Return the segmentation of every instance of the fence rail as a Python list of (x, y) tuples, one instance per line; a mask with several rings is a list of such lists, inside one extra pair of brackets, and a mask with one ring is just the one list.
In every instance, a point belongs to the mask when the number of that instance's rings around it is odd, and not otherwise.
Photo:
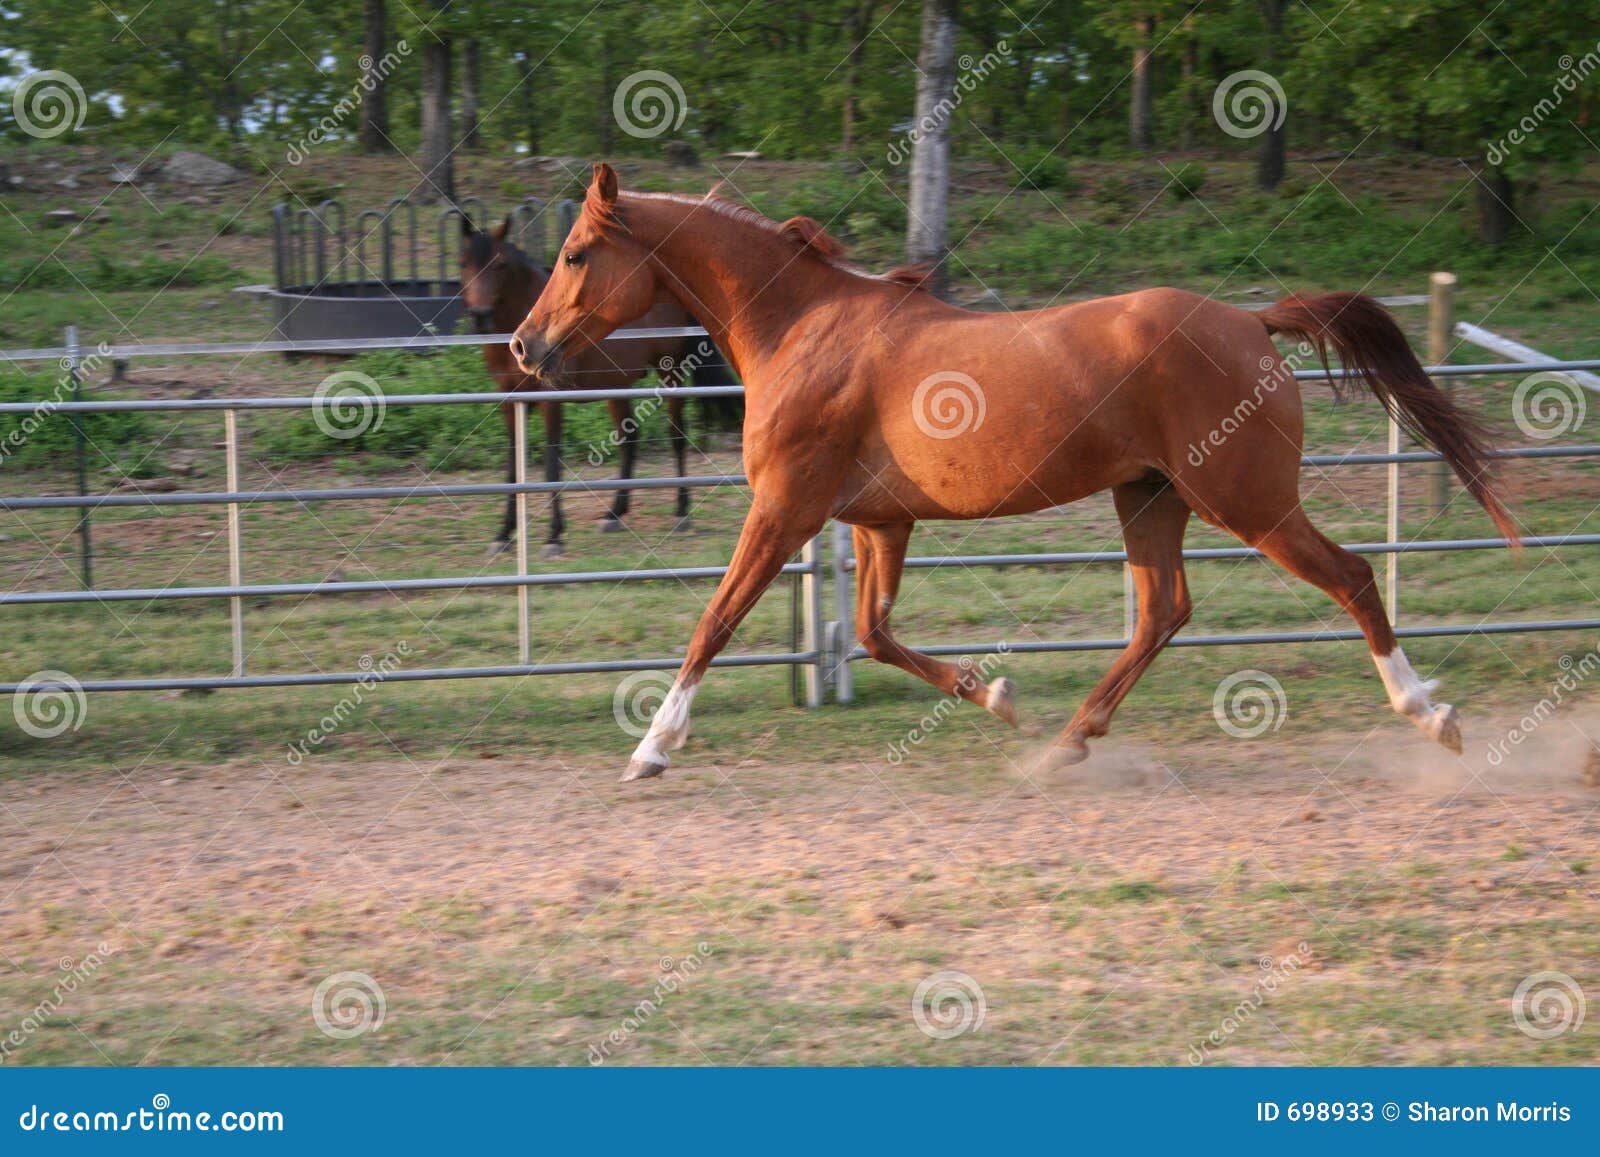
[[(526, 480), (526, 405), (514, 407), (513, 433), (519, 465), (516, 482), (257, 490), (239, 488), (237, 416), (253, 411), (313, 409), (328, 403), (318, 397), (84, 399), (76, 387), (71, 401), (0, 403), (0, 414), (151, 412), (222, 412), (229, 488), (215, 492), (88, 495), (42, 495), (0, 498), (0, 510), (72, 509), (80, 512), (80, 532), (87, 544), (89, 515), (102, 508), (224, 505), (228, 508), (229, 581), (226, 585), (0, 593), (0, 607), (215, 598), (230, 600), (233, 663), (230, 675), (80, 680), (83, 691), (142, 691), (349, 684), (372, 678), (371, 671), (253, 674), (246, 672), (244, 600), (257, 598), (515, 588), (518, 594), (518, 664), (393, 671), (386, 682), (674, 669), (679, 658), (632, 658), (553, 663), (531, 662), (529, 593), (534, 587), (720, 578), (728, 569), (720, 566), (530, 573), (527, 553), (528, 497), (534, 495), (615, 490), (616, 480), (537, 482)], [(255, 503), (426, 499), (517, 496), (516, 574), (382, 580), (247, 584), (242, 575), (240, 510)], [(834, 523), (830, 566), (823, 567), (821, 535), (781, 571), (796, 581), (793, 617), (798, 626), (790, 651), (718, 657), (714, 665), (732, 667), (787, 666), (802, 673), (804, 704), (818, 706), (830, 685), (838, 702), (852, 699), (850, 663), (866, 653), (847, 640), (854, 566), (847, 528)], [(1390, 614), (1397, 619), (1398, 558), (1409, 553), (1503, 548), (1504, 538), (1400, 541), (1398, 530), (1398, 465), (1442, 460), (1436, 452), (1399, 450), (1398, 427), (1391, 423), (1390, 452), (1306, 455), (1302, 465), (1322, 468), (1389, 464), (1389, 533), (1385, 541), (1347, 545), (1355, 553), (1386, 555)], [(504, 343), (510, 335), (472, 335), (342, 340), (144, 344), (99, 347), (95, 356), (114, 359), (276, 353), (352, 353), (384, 349), (423, 349)], [(909, 568), (1127, 564), (1125, 551), (914, 556), (905, 560)], [(1123, 648), (1134, 630), (1131, 585), (1125, 594), (1124, 637), (1011, 643), (950, 643), (921, 647), (929, 655), (1076, 652)], [(1600, 629), (1600, 618), (1401, 627), (1402, 638)], [(1600, 360), (1549, 360), (1428, 366), (1434, 378), (1600, 370)], [(1252, 645), (1356, 639), (1357, 630), (1318, 630), (1179, 637), (1174, 646)], [(661, 399), (673, 394), (706, 397), (741, 396), (742, 386), (560, 391), (561, 402)], [(0, 364), (58, 360), (75, 388), (84, 357), (73, 330), (65, 346), (0, 351)], [(504, 404), (507, 394), (381, 395), (382, 406)], [(747, 484), (741, 474), (630, 479), (629, 489), (698, 488)], [(1600, 445), (1530, 447), (1496, 452), (1499, 458), (1600, 457)], [(1600, 546), (1600, 533), (1525, 538), (1531, 548)], [(620, 330), (617, 339), (707, 336), (699, 326)], [(1260, 557), (1247, 547), (1187, 548), (1185, 560), (1222, 560)], [(833, 578), (834, 619), (824, 621), (822, 583), (826, 573)], [(1326, 379), (1321, 369), (1294, 371), (1299, 380)], [(24, 684), (0, 682), (0, 693), (14, 693)], [(85, 550), (85, 587), (90, 584)]]

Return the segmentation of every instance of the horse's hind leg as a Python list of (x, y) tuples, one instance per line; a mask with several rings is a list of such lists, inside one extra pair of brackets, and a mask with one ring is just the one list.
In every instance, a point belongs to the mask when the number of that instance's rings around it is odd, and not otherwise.
[(1192, 608), (1182, 562), (1182, 544), (1191, 510), (1165, 478), (1123, 484), (1113, 489), (1114, 502), (1122, 527), (1137, 597), (1137, 624), (1128, 646), (1087, 697), (1065, 729), (1039, 761), (1038, 771), (1079, 762), (1088, 756), (1087, 739), (1106, 735), (1113, 713), (1157, 655), (1188, 620)]
[[(612, 399), (607, 402), (614, 428), (620, 439), (620, 476), (623, 481), (631, 480), (635, 467), (638, 433), (638, 426), (634, 418), (631, 399)], [(612, 506), (602, 524), (602, 531), (613, 532), (623, 530), (623, 520), (630, 508), (630, 492), (624, 488), (616, 492)]]
[(1459, 755), (1462, 749), (1457, 713), (1452, 706), (1430, 701), (1437, 682), (1425, 682), (1417, 675), (1400, 649), (1379, 594), (1371, 566), (1364, 558), (1346, 551), (1318, 532), (1298, 505), (1291, 514), (1251, 543), (1292, 573), (1327, 593), (1356, 620), (1366, 639), (1394, 710), (1408, 717), (1425, 734)]
[(853, 527), (858, 574), (857, 634), (870, 657), (913, 673), (948, 695), (955, 695), (980, 705), (1013, 726), (1016, 722), (1013, 684), (1005, 677), (986, 685), (966, 659), (959, 665), (942, 662), (899, 644), (890, 630), (890, 614), (899, 587), (912, 523)]

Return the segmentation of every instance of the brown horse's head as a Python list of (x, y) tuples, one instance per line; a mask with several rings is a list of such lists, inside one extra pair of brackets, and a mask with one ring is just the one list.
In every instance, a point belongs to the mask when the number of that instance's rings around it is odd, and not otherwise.
[(660, 297), (656, 273), (645, 247), (633, 240), (616, 218), (617, 178), (611, 166), (597, 163), (581, 213), (568, 236), (544, 290), (514, 334), (510, 348), (524, 372), (549, 382), (559, 381), (571, 360), (621, 326), (646, 314)]
[(460, 259), (461, 296), (474, 331), (480, 334), (496, 333), (498, 316), (503, 327), (511, 324), (504, 313), (505, 307), (511, 306), (520, 312), (530, 295), (537, 295), (544, 277), (508, 239), (510, 217), (490, 230), (479, 232), (463, 214)]

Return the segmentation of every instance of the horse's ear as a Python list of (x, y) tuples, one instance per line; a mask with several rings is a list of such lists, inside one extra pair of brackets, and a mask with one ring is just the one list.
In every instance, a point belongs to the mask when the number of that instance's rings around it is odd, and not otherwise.
[(465, 237), (472, 237), (476, 231), (466, 214), (464, 212), (459, 214), (460, 218), (462, 235)]
[(493, 228), (491, 232), (493, 239), (497, 242), (503, 242), (508, 235), (511, 225), (511, 217), (508, 215), (501, 223)]
[(586, 199), (597, 202), (600, 207), (608, 210), (615, 202), (618, 191), (617, 174), (609, 164), (603, 162), (593, 165), (593, 179)]
[(837, 259), (844, 254), (844, 246), (829, 234), (819, 223), (810, 217), (796, 216), (782, 223), (779, 228), (782, 235), (804, 248), (826, 259)]

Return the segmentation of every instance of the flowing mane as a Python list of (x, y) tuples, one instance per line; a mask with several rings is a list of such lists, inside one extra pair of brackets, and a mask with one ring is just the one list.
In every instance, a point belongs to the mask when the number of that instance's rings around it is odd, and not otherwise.
[(703, 195), (627, 191), (608, 204), (591, 195), (585, 198), (584, 209), (600, 227), (626, 227), (624, 218), (628, 202), (643, 201), (674, 204), (691, 210), (704, 209), (782, 240), (795, 249), (846, 273), (914, 291), (926, 291), (930, 267), (918, 265), (898, 268), (884, 274), (874, 273), (848, 261), (846, 247), (812, 217), (796, 216), (780, 222), (747, 205), (722, 196), (714, 189)]

